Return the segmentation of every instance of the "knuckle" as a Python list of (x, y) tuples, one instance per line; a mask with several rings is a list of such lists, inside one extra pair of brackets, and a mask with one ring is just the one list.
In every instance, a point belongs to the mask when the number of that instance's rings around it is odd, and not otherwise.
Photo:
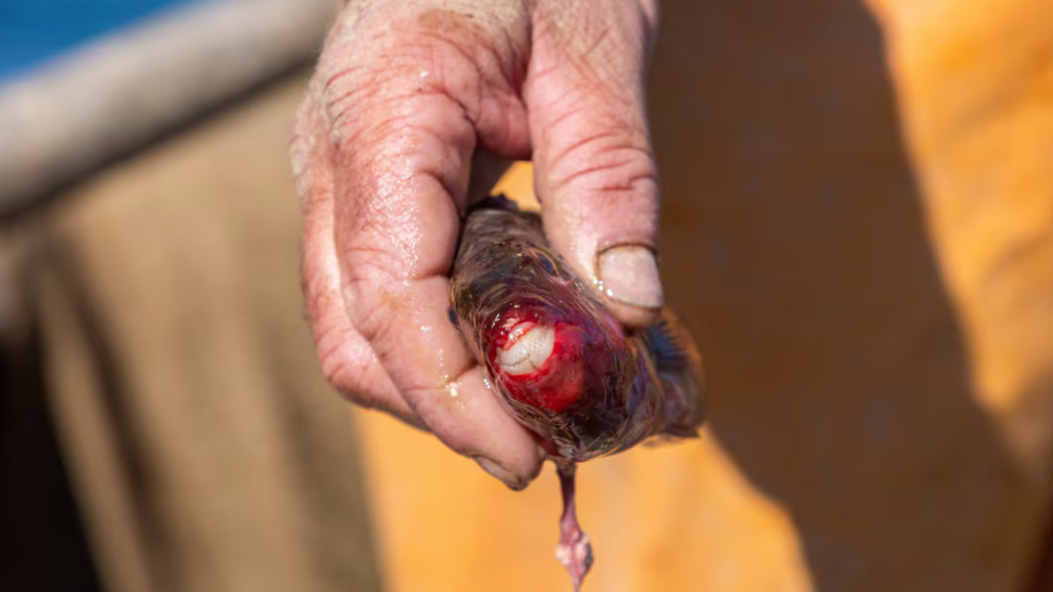
[(322, 75), (323, 79), (319, 92), (319, 101), (328, 117), (330, 127), (337, 128), (357, 123), (356, 114), (366, 105), (376, 102), (376, 99), (390, 95), (392, 85), (400, 76), (400, 71), (389, 64), (387, 68), (379, 68), (373, 65), (345, 66), (326, 70)]
[(305, 261), (305, 271), (302, 275), (302, 290), (304, 297), (304, 302), (308, 315), (312, 322), (312, 326), (324, 323), (324, 319), (340, 304), (338, 296), (329, 286), (329, 279), (321, 274), (310, 270), (310, 264)]
[(339, 358), (330, 351), (319, 350), (320, 367), (327, 382), (334, 387), (343, 398), (358, 405), (369, 407), (374, 407), (364, 388), (364, 384), (354, 366), (346, 361)]
[(376, 408), (381, 406), (381, 398), (370, 385), (376, 362), (371, 353), (362, 351), (361, 348), (348, 347), (340, 335), (335, 335), (331, 332), (324, 332), (316, 338), (316, 350), (320, 368), (325, 379), (345, 400), (366, 408)]
[(551, 47), (559, 54), (558, 68), (574, 74), (581, 84), (599, 87), (624, 84), (637, 76), (645, 67), (645, 57), (653, 44), (654, 28), (646, 10), (596, 10), (592, 3), (553, 3), (538, 12), (535, 34), (539, 42)]
[(401, 305), (397, 296), (391, 293), (389, 286), (386, 282), (357, 282), (348, 288), (354, 292), (355, 304), (350, 312), (352, 323), (361, 335), (367, 342), (374, 343), (378, 342), (386, 343), (395, 332)]
[(328, 117), (335, 145), (347, 145), (352, 132), (376, 126), (379, 113), (405, 111), (391, 108), (415, 97), (446, 96), (461, 104), (473, 122), (478, 116), (483, 88), (510, 91), (525, 77), (529, 43), (525, 18), (519, 29), (483, 13), (466, 15), (443, 7), (418, 13), (412, 10), (393, 15), (388, 25), (382, 28), (367, 24), (330, 42), (322, 53), (317, 73), (319, 101)]
[(324, 137), (320, 137), (317, 105), (309, 95), (302, 101), (294, 118), (289, 141), (289, 155), (292, 168), (294, 183), (302, 212), (309, 207), (313, 193), (317, 193), (322, 187), (324, 168), (321, 158), (325, 151)]
[(354, 331), (345, 317), (344, 304), (338, 292), (330, 286), (329, 279), (321, 274), (306, 273), (304, 277), (303, 290), (311, 332), (319, 367), (326, 381), (347, 399), (359, 405), (370, 407), (378, 406), (378, 394), (369, 386), (376, 382), (376, 375), (380, 370), (374, 352), (362, 336)]
[(365, 366), (361, 360), (351, 359), (343, 349), (338, 337), (334, 338), (331, 331), (323, 331), (316, 336), (316, 348), (319, 365), (326, 380), (340, 391), (349, 394), (361, 392), (363, 386), (360, 378)]
[(331, 384), (343, 377), (350, 357), (344, 349), (344, 345), (348, 331), (333, 323), (320, 323), (316, 320), (312, 325), (312, 335), (319, 364), (325, 377)]
[(551, 182), (554, 190), (565, 189), (572, 186), (579, 189), (608, 193), (625, 193), (646, 195), (656, 190), (658, 183), (657, 170), (650, 149), (614, 132), (606, 132), (588, 136), (570, 145), (555, 158), (552, 167)]

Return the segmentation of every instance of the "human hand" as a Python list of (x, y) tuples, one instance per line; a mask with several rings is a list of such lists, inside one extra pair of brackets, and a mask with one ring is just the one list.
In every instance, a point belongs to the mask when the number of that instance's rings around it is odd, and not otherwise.
[(450, 269), (466, 204), (473, 154), (489, 152), (503, 159), (532, 159), (545, 229), (550, 242), (583, 279), (590, 283), (620, 321), (634, 328), (655, 320), (663, 301), (654, 254), (657, 243), (657, 182), (644, 111), (644, 72), (655, 28), (657, 6), (649, 0), (352, 0), (334, 25), (295, 123), (291, 156), (305, 219), (303, 276), (305, 295), (319, 360), (327, 380), (354, 402), (383, 410), (437, 435), (450, 449), (476, 459), (483, 468), (515, 490), (523, 487), (538, 474), (544, 455), (532, 434), (505, 412), (447, 316)]

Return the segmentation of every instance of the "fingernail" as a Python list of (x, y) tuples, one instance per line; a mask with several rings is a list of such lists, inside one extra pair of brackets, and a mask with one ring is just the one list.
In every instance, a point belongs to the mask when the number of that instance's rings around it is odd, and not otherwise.
[(492, 476), (503, 482), (506, 486), (515, 491), (523, 490), (527, 484), (525, 482), (494, 462), (484, 457), (475, 457), (474, 459), (480, 466), (485, 471)]
[(620, 245), (601, 252), (598, 264), (598, 273), (604, 293), (609, 297), (622, 303), (645, 308), (659, 308), (664, 304), (664, 299), (655, 256), (651, 250), (641, 245)]

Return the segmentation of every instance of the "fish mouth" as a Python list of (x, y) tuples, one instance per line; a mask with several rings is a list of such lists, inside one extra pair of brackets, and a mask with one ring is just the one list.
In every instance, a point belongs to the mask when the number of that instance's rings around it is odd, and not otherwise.
[(512, 321), (505, 342), (497, 348), (495, 360), (500, 370), (510, 377), (517, 377), (531, 375), (541, 370), (553, 353), (556, 339), (556, 331), (553, 326), (531, 320)]

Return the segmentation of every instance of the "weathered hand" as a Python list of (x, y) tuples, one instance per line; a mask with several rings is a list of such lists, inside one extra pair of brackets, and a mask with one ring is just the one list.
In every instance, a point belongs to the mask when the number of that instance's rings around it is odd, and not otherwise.
[(304, 213), (304, 289), (320, 363), (328, 381), (355, 402), (386, 411), (434, 433), (453, 450), (471, 457), (512, 488), (522, 488), (538, 474), (544, 455), (531, 434), (503, 410), (447, 316), (450, 271), (474, 153), (485, 150), (505, 159), (533, 159), (546, 232), (552, 244), (582, 277), (589, 280), (620, 321), (632, 327), (653, 322), (663, 301), (656, 263), (657, 182), (644, 113), (643, 78), (656, 20), (656, 5), (645, 0), (351, 0), (331, 32), (307, 96), (297, 116), (291, 154)]

